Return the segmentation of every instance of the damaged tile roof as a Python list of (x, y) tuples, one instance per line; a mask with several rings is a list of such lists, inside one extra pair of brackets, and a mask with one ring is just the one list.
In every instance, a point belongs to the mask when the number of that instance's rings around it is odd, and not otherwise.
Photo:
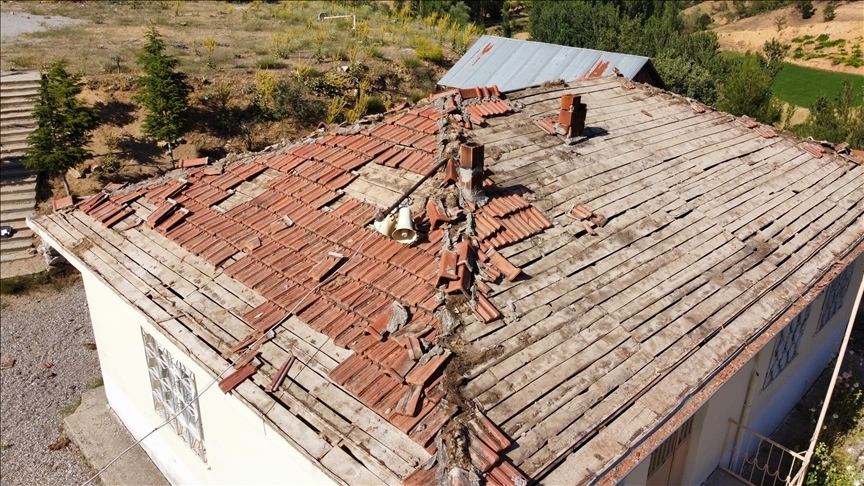
[[(31, 222), (37, 232), (66, 249), (182, 345), (216, 377), (230, 362), (236, 370), (221, 381), (220, 388), (244, 398), (324, 471), (339, 482), (432, 485), (445, 473), (458, 485), (480, 478), (487, 484), (522, 485), (527, 479), (582, 484), (605, 474), (672, 412), (743, 343), (799, 298), (798, 291), (838, 261), (863, 250), (864, 168), (842, 153), (804, 143), (664, 92), (612, 77), (502, 95), (494, 86), (442, 92), (420, 107), (229, 164), (195, 165), (156, 180), (99, 194)], [(378, 233), (370, 223), (415, 184), (409, 203), (420, 239), (408, 246)], [(556, 134), (561, 95), (579, 93), (588, 110), (584, 135), (567, 138)]]

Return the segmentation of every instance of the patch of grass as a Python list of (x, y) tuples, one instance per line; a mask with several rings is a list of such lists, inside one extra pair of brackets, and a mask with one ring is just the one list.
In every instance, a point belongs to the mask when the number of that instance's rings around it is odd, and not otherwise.
[(82, 400), (81, 396), (78, 396), (77, 398), (67, 405), (61, 408), (61, 412), (64, 416), (68, 416), (75, 412), (81, 404)]
[(89, 386), (90, 389), (94, 389), (105, 386), (104, 385), (104, 380), (100, 375), (100, 377), (94, 380)]
[(415, 91), (410, 94), (409, 99), (410, 99), (412, 103), (416, 103), (421, 100), (426, 98), (430, 94), (427, 92), (419, 91)]
[[(826, 71), (808, 68), (786, 63), (775, 78), (772, 86), (772, 90), (775, 96), (782, 100), (797, 106), (809, 107), (820, 94), (832, 98), (841, 90), (845, 80), (853, 83), (857, 90), (864, 86), (864, 76)], [(862, 100), (860, 96), (853, 101), (856, 106), (862, 104)]]
[(272, 56), (266, 56), (257, 60), (256, 65), (259, 69), (265, 69), (263, 70), (272, 69), (280, 69), (284, 67), (284, 63), (283, 63)]
[(411, 69), (418, 68), (423, 66), (423, 62), (416, 57), (408, 57), (403, 60), (403, 64), (406, 68)]
[(35, 274), (8, 278), (0, 280), (0, 295), (6, 295), (25, 294), (34, 290), (48, 288), (59, 291), (76, 282), (81, 275), (76, 272), (71, 272), (67, 273), (50, 274), (47, 272), (42, 272)]

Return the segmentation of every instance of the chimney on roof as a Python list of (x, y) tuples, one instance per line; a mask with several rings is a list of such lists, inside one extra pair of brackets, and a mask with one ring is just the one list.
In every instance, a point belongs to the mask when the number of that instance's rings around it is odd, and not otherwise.
[(460, 146), (459, 186), (463, 191), (463, 196), (473, 202), (477, 202), (477, 198), (482, 198), (482, 184), (484, 165), (484, 144), (466, 143)]
[(558, 124), (560, 129), (565, 132), (566, 137), (581, 136), (585, 128), (585, 122), (587, 114), (587, 105), (581, 102), (581, 95), (565, 94), (561, 99)]

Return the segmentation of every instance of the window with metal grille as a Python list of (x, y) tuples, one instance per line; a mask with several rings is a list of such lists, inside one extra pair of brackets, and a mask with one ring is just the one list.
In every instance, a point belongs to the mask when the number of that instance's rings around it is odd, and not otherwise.
[(831, 282), (827, 289), (825, 298), (820, 316), (817, 332), (822, 329), (839, 310), (842, 306), (852, 277), (852, 265), (850, 264)]
[(792, 360), (796, 356), (810, 313), (810, 306), (807, 306), (796, 316), (789, 323), (780, 333), (777, 339), (771, 362), (768, 370), (763, 388), (767, 387), (782, 371)]
[(155, 410), (163, 419), (168, 420), (171, 427), (201, 459), (206, 462), (195, 377), (183, 364), (178, 361), (150, 335), (142, 329), (145, 352)]
[(656, 449), (652, 453), (650, 459), (648, 475), (649, 479), (668, 459), (670, 459), (678, 448), (690, 435), (692, 428), (693, 417), (692, 416), (683, 424), (668, 438)]

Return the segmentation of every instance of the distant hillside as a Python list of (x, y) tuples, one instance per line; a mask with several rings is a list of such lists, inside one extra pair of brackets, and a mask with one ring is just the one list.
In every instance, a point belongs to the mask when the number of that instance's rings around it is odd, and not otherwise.
[(836, 7), (834, 19), (828, 22), (824, 21), (823, 13), (828, 1), (814, 1), (815, 13), (810, 19), (804, 20), (794, 6), (728, 22), (732, 17), (732, 2), (714, 0), (703, 2), (687, 10), (685, 15), (698, 9), (711, 15), (714, 21), (713, 30), (718, 33), (721, 50), (740, 52), (760, 50), (766, 41), (775, 38), (790, 47), (786, 61), (795, 64), (807, 67), (852, 74), (864, 75), (864, 56), (862, 50), (864, 39), (864, 1), (843, 2)]

